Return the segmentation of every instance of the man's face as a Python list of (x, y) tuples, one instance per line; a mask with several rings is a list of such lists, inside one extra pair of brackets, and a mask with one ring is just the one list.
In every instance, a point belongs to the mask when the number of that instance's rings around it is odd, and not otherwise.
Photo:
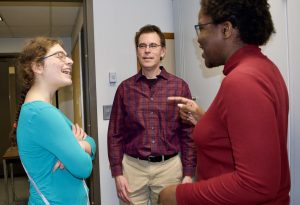
[(203, 49), (203, 52), (202, 57), (204, 58), (206, 67), (210, 68), (219, 66), (224, 64), (224, 62), (222, 54), (222, 50), (224, 46), (223, 43), (223, 35), (221, 29), (221, 25), (212, 23), (213, 22), (211, 17), (205, 15), (200, 11), (198, 20), (198, 24), (204, 26), (200, 26), (200, 31), (198, 35), (198, 39), (199, 47)]
[(160, 38), (158, 34), (154, 32), (152, 33), (145, 33), (140, 35), (137, 50), (137, 54), (138, 60), (143, 70), (144, 69), (149, 70), (153, 70), (157, 69), (160, 65), (160, 59), (164, 57), (165, 53), (165, 47), (162, 47), (160, 42)]

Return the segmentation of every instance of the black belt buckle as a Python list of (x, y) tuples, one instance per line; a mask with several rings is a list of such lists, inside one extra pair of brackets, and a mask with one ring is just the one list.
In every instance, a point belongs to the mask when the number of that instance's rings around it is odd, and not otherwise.
[(163, 162), (167, 160), (172, 158), (178, 154), (179, 153), (176, 153), (169, 155), (153, 156), (148, 156), (146, 159), (147, 161), (152, 162)]
[(164, 161), (164, 156), (148, 156), (147, 159), (147, 161), (152, 162), (159, 162)]

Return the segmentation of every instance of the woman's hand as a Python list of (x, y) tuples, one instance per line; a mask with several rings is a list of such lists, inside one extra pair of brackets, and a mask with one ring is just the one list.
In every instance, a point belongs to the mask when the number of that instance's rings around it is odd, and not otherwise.
[(182, 184), (188, 183), (192, 183), (193, 181), (193, 180), (191, 176), (185, 176), (182, 181)]
[(195, 125), (200, 119), (203, 116), (204, 112), (197, 104), (195, 101), (187, 98), (181, 97), (171, 96), (173, 97), (168, 97), (168, 101), (174, 102), (178, 104), (181, 119), (186, 123), (192, 124)]
[(76, 123), (77, 124), (72, 125), (72, 130), (74, 135), (78, 141), (79, 145), (81, 146), (83, 150), (89, 154), (91, 154), (92, 150), (91, 152), (91, 147), (89, 143), (83, 140), (87, 137), (87, 136), (86, 132)]
[[(72, 125), (72, 131), (74, 135), (78, 141), (79, 145), (81, 146), (84, 151), (90, 154), (91, 154), (91, 148), (89, 144), (87, 142), (83, 141), (87, 136), (87, 135), (83, 129), (82, 129), (77, 123)], [(54, 166), (53, 168), (53, 172), (57, 170), (58, 168), (63, 169), (64, 169), (64, 166), (61, 161), (58, 160)]]
[(57, 170), (58, 168), (63, 169), (64, 169), (64, 165), (61, 163), (62, 162), (58, 160), (54, 166), (53, 168), (53, 172)]
[(176, 191), (177, 185), (172, 185), (170, 186), (169, 186), (165, 188), (160, 192), (159, 197), (158, 204), (161, 205), (177, 205), (176, 195)]
[(85, 152), (91, 155), (92, 152), (91, 147), (89, 143), (83, 140), (77, 142), (79, 143), (79, 144)]
[(72, 130), (74, 134), (78, 141), (79, 140), (83, 140), (85, 139), (87, 135), (85, 131), (76, 123), (77, 124), (73, 124), (72, 126)]

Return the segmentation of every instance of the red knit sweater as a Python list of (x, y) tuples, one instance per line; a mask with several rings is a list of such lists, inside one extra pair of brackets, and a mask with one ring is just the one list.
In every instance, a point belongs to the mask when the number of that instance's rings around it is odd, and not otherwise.
[(290, 179), (287, 146), (288, 112), (288, 95), (285, 83), (277, 67), (265, 56), (261, 52), (257, 46), (248, 45), (240, 49), (229, 59), (224, 68), (225, 77), (216, 97), (207, 111), (196, 126), (193, 135), (197, 148), (197, 167), (198, 181), (192, 184), (182, 184), (177, 187), (176, 196), (179, 205), (285, 205), (289, 205)]

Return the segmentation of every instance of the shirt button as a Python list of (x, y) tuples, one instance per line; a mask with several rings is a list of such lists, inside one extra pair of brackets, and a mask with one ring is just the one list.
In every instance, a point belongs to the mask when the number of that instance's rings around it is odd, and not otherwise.
[(154, 130), (154, 127), (151, 127), (152, 130)]
[(155, 142), (155, 140), (152, 140), (152, 144), (156, 143)]
[(153, 101), (155, 99), (151, 97), (150, 100)]
[(151, 116), (154, 112), (152, 111), (150, 112)]

